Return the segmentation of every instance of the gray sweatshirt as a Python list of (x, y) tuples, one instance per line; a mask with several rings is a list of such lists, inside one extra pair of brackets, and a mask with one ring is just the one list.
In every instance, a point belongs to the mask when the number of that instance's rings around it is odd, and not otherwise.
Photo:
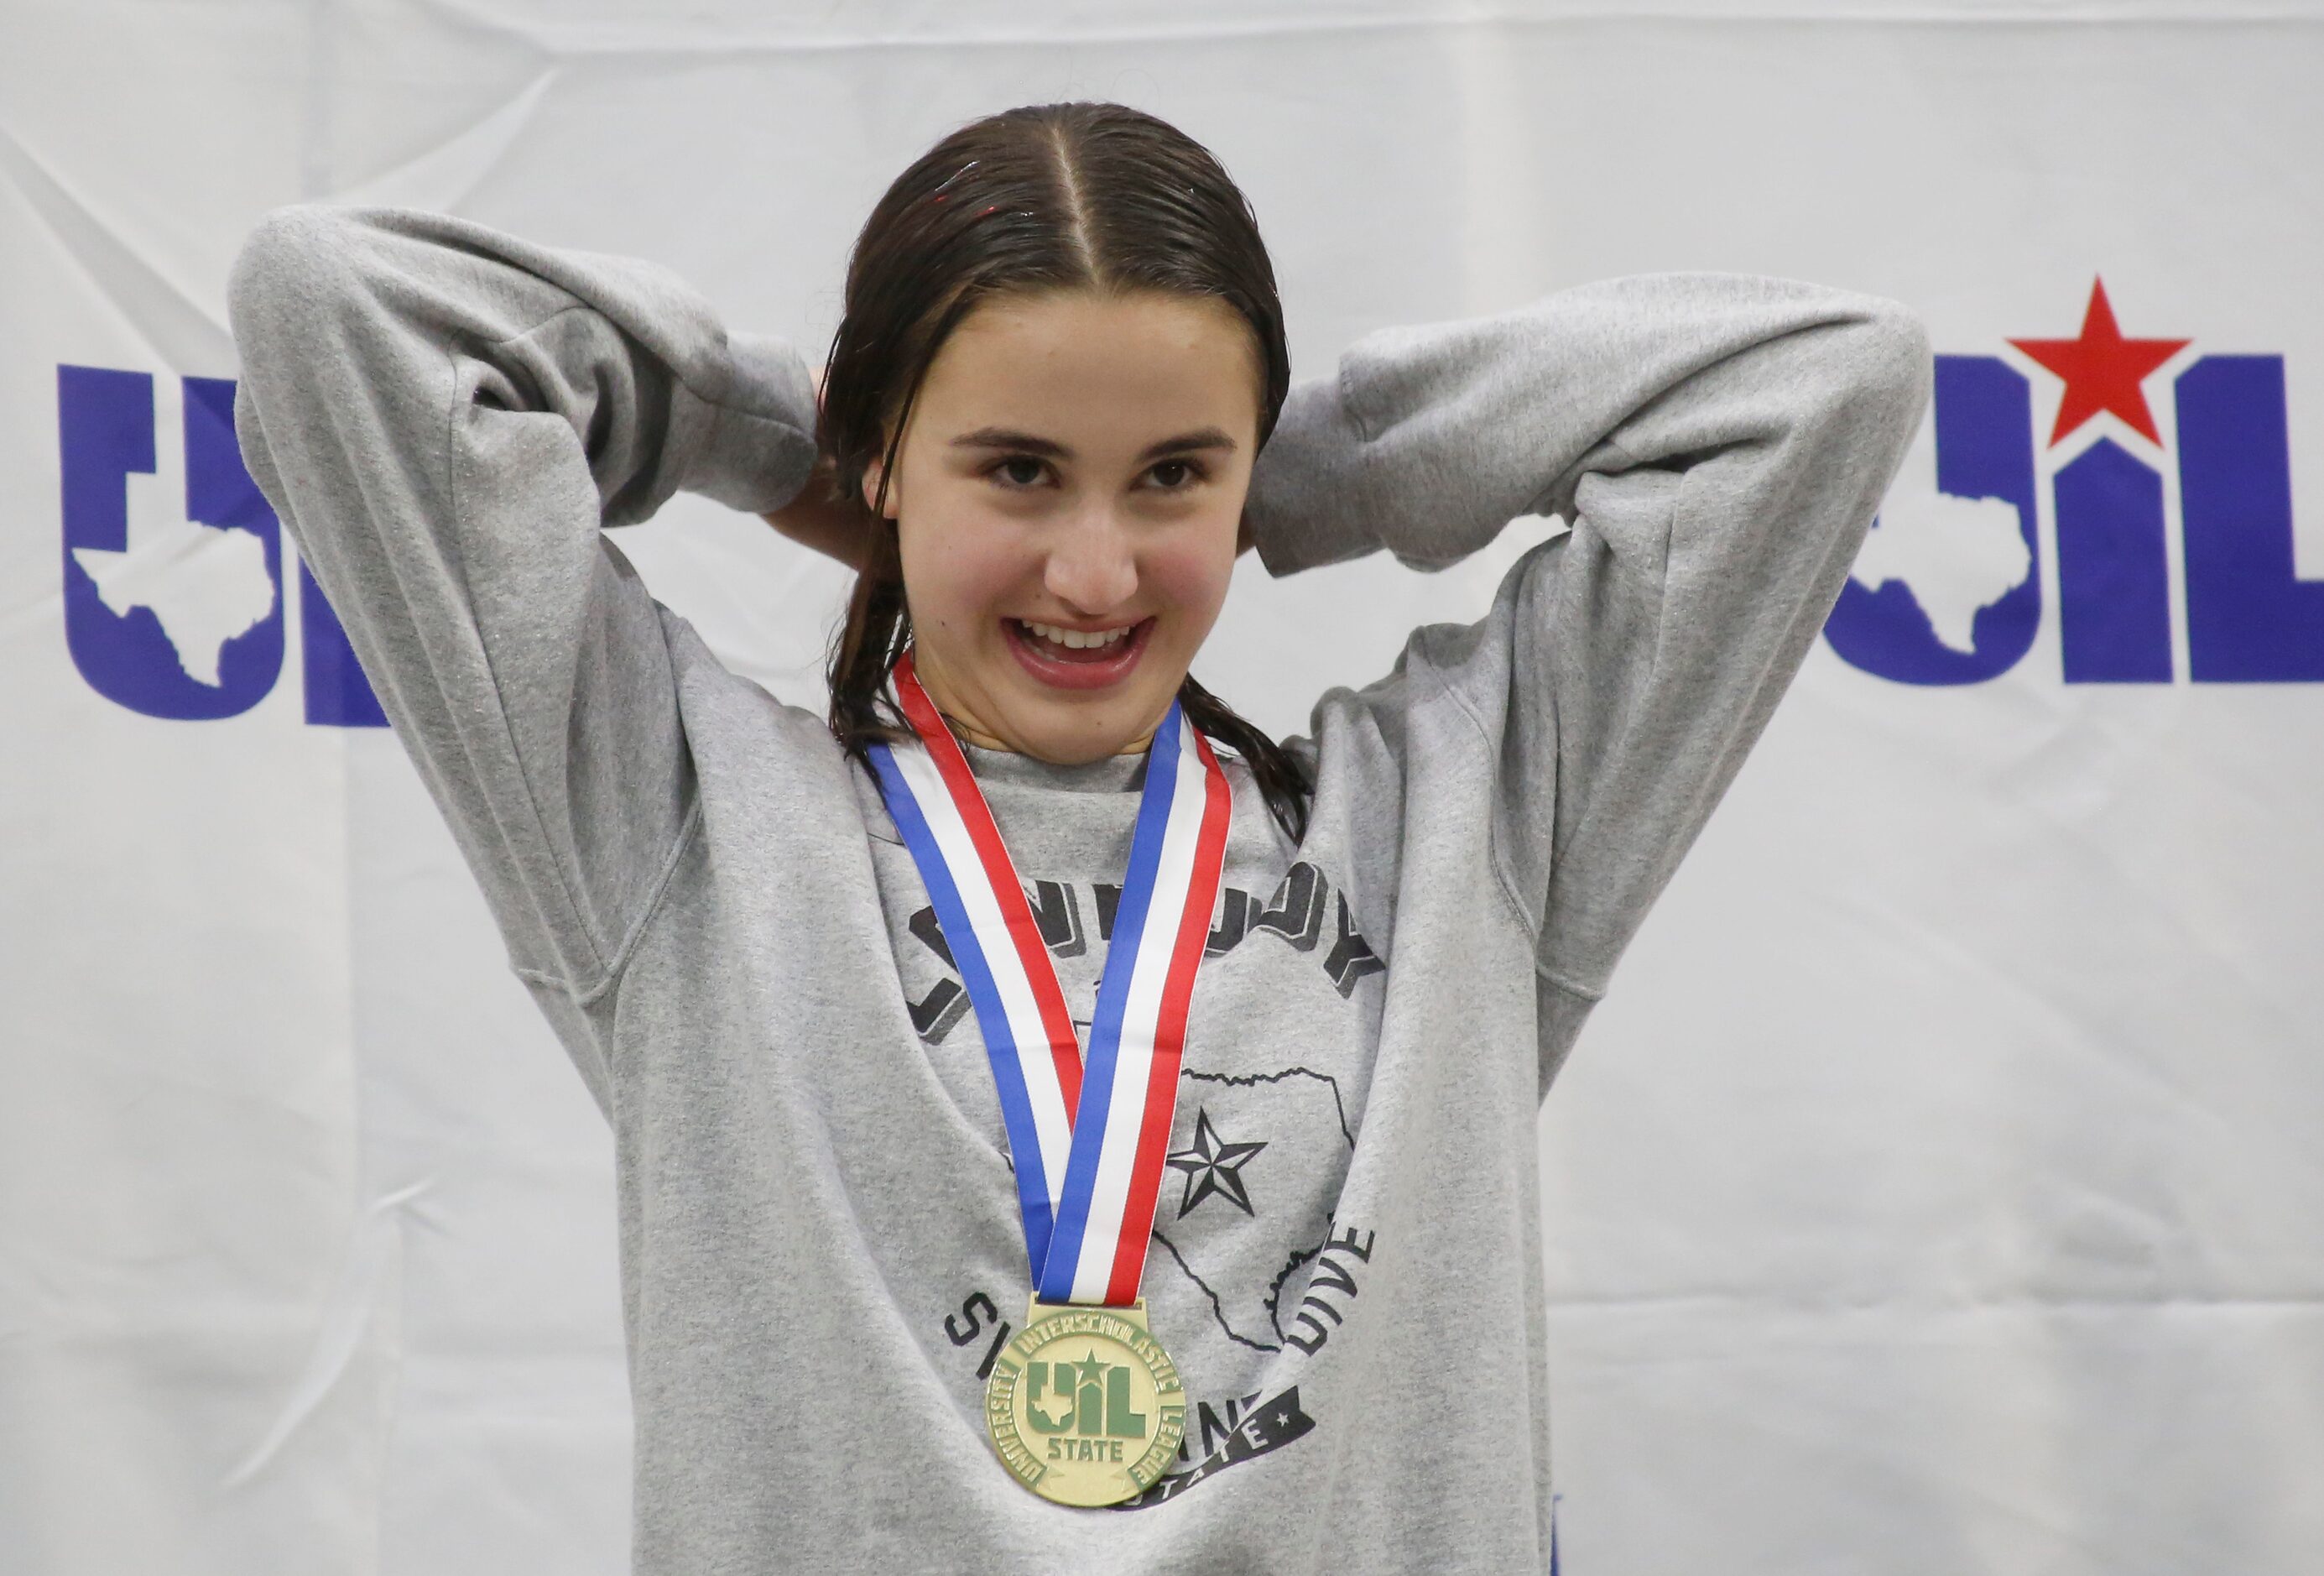
[[(1384, 549), (1424, 569), (1460, 560), (1526, 513), (1572, 524), (1517, 561), (1479, 623), (1418, 628), (1386, 678), (1322, 695), (1300, 739), (1319, 783), (1305, 840), (1280, 832), (1239, 759), (1223, 886), (1198, 986), (1144, 1293), (1189, 1396), (1180, 1468), (1129, 1508), (1069, 1510), (1019, 1488), (985, 1439), (982, 1377), (1025, 1311), (1028, 1275), (1001, 1117), (979, 1034), (918, 873), (870, 782), (811, 716), (726, 671), (683, 617), (655, 602), (602, 527), (642, 522), (678, 488), (757, 511), (788, 502), (812, 462), (812, 393), (804, 360), (782, 341), (727, 332), (698, 293), (649, 264), (540, 247), (440, 215), (296, 207), (268, 216), (239, 255), (229, 292), (244, 372), (235, 414), (247, 464), (316, 575), (492, 905), (512, 958), (612, 1126), (633, 1424), (637, 1571), (1508, 1572), (1548, 1567), (1552, 1528), (1536, 1136), (1537, 1105), (1628, 941), (1739, 765), (1816, 635), (1924, 408), (1933, 364), (1921, 322), (1896, 301), (1781, 278), (1674, 273), (1591, 283), (1490, 318), (1372, 332), (1292, 394), (1255, 470), (1248, 507), (1264, 565), (1277, 576)], [(982, 749), (971, 753), (1079, 1020), (1088, 1019), (1139, 797), (1136, 757), (1069, 769)]]

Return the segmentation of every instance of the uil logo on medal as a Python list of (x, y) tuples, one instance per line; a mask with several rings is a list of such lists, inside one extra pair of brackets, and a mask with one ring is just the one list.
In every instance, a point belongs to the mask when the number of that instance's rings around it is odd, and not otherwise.
[(1010, 1471), (1031, 1490), (1056, 1503), (1083, 1506), (1109, 1506), (1140, 1493), (1157, 1481), (1176, 1456), (1184, 1432), (1185, 1397), (1176, 1367), (1146, 1329), (1143, 1300), (1130, 1308), (1051, 1306), (1034, 1300), (1026, 1324), (996, 1363), (986, 1393), (987, 1428), (995, 1449)]

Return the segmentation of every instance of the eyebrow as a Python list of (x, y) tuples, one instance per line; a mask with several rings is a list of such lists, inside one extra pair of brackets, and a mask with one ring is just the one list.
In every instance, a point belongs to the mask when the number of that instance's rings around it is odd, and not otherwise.
[[(951, 448), (1003, 449), (1068, 461), (1074, 457), (1068, 448), (1051, 440), (1028, 433), (987, 426), (952, 439)], [(1238, 447), (1234, 440), (1221, 428), (1211, 426), (1176, 435), (1150, 445), (1138, 457), (1140, 461), (1151, 460), (1166, 455), (1202, 450), (1220, 449), (1231, 451)]]

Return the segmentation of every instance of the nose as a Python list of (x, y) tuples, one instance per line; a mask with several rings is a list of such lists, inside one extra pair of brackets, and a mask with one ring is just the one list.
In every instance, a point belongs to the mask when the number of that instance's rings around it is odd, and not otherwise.
[(1045, 589), (1083, 617), (1101, 616), (1127, 602), (1138, 589), (1139, 575), (1130, 533), (1109, 510), (1096, 509), (1083, 515), (1063, 527), (1050, 547), (1044, 568)]

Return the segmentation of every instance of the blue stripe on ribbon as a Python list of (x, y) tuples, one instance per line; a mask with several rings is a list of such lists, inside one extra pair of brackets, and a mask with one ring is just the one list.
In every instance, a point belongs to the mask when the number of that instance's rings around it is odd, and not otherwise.
[(1040, 1143), (1009, 1017), (989, 965), (940, 848), (908, 782), (895, 765), (889, 746), (874, 744), (868, 751), (880, 778), (884, 802), (923, 877), (955, 966), (969, 994), (986, 1043), (1012, 1157), (1029, 1266), (1038, 1276), (1052, 1239), (1053, 1225)]
[[(1056, 1229), (1045, 1255), (1035, 1254), (1038, 1292), (1043, 1302), (1070, 1302), (1093, 1197), (1117, 1065), (1128, 995), (1147, 925), (1178, 777), (1183, 722), (1179, 704), (1174, 700), (1149, 746), (1132, 848), (1096, 1000)], [(1135, 1145), (1143, 1115), (1124, 1140)]]

